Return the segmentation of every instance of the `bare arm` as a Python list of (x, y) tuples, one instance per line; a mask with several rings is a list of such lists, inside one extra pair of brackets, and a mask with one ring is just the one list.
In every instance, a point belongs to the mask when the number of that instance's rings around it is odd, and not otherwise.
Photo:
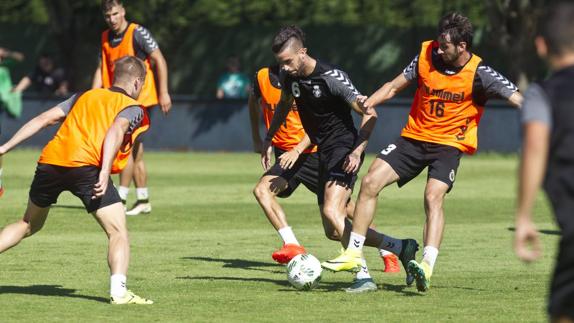
[(520, 108), (522, 104), (523, 100), (523, 98), (522, 94), (517, 91), (516, 90), (508, 99), (508, 101), (514, 106), (518, 108)]
[[(538, 237), (538, 233), (532, 221), (532, 210), (536, 197), (538, 191), (541, 185), (544, 175), (549, 146), (550, 129), (546, 124), (538, 122), (529, 122), (524, 127), (523, 151), (520, 164), (519, 175), (519, 182), (517, 208), (516, 216), (515, 251), (518, 257), (524, 261), (530, 262), (536, 260), (540, 255), (540, 243)], [(533, 249), (528, 248), (530, 243)]]
[(102, 165), (99, 177), (98, 183), (95, 184), (92, 199), (99, 198), (105, 194), (109, 180), (113, 163), (124, 137), (125, 133), (128, 131), (130, 123), (128, 119), (120, 117), (117, 117), (107, 132), (104, 140), (103, 147)]
[(92, 89), (99, 88), (100, 88), (103, 86), (102, 77), (102, 61), (100, 60), (97, 68), (94, 73), (93, 78), (92, 85)]
[(386, 83), (368, 98), (363, 104), (364, 107), (371, 108), (383, 103), (388, 100), (392, 98), (399, 92), (411, 83), (406, 78), (403, 73), (401, 73), (391, 81)]
[(277, 106), (272, 120), (263, 144), (261, 153), (262, 157), (262, 165), (265, 171), (270, 167), (271, 155), (271, 143), (272, 139), (277, 131), (285, 120), (293, 103), (294, 99), (292, 95), (286, 91), (282, 91), (280, 101)]
[(261, 153), (262, 140), (261, 139), (259, 129), (260, 112), (259, 103), (254, 93), (249, 94), (248, 102), (250, 118), (251, 133), (253, 142), (254, 152)]
[(28, 76), (24, 76), (19, 82), (12, 90), (12, 92), (22, 92), (28, 88), (31, 84), (31, 80)]
[(172, 105), (171, 100), (168, 89), (168, 69), (166, 61), (160, 49), (158, 48), (151, 52), (149, 57), (152, 62), (156, 67), (158, 84), (159, 86), (158, 91), (159, 99), (159, 103), (164, 114), (167, 114), (170, 110)]
[(57, 123), (63, 120), (66, 116), (64, 112), (61, 108), (56, 106), (45, 112), (37, 116), (29, 121), (16, 132), (4, 145), (0, 146), (0, 156), (6, 153), (15, 147), (19, 144), (32, 136), (42, 129), (46, 127)]
[(360, 163), (360, 158), (366, 147), (371, 134), (375, 126), (378, 116), (374, 106), (367, 107), (360, 103), (365, 101), (365, 96), (359, 96), (356, 101), (351, 104), (352, 109), (361, 115), (362, 115), (362, 119), (357, 140), (354, 150), (348, 155), (344, 165), (344, 170), (349, 173), (354, 173), (359, 169)]

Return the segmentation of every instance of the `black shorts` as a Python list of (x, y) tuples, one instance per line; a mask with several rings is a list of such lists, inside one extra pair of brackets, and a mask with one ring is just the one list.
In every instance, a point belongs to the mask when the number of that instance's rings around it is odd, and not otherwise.
[(70, 167), (65, 167), (39, 163), (36, 169), (35, 175), (29, 193), (30, 200), (36, 205), (40, 207), (45, 208), (57, 202), (57, 199), (63, 191), (69, 191), (82, 200), (87, 212), (91, 213), (99, 209), (122, 201), (110, 178), (107, 189), (104, 195), (100, 198), (92, 200), (93, 190), (94, 186), (98, 181), (100, 169), (94, 166)]
[(548, 306), (548, 312), (551, 317), (567, 316), (572, 319), (574, 316), (574, 216), (573, 218), (574, 210), (574, 170), (571, 169), (566, 171), (562, 171), (551, 178), (547, 178), (545, 185), (545, 189), (552, 206), (561, 234), (558, 253), (550, 288), (550, 292)]
[[(353, 189), (358, 176), (358, 171), (351, 174), (345, 172), (343, 166), (347, 156), (351, 153), (352, 148), (341, 146), (327, 150), (319, 151), (319, 161), (320, 165), (319, 172), (319, 191), (317, 192), (318, 204), (320, 205), (324, 204), (325, 185), (330, 181), (334, 181), (338, 185)], [(361, 162), (359, 169), (364, 159), (364, 153), (361, 156)]]
[(381, 151), (377, 157), (388, 163), (399, 176), (398, 185), (400, 187), (404, 185), (421, 173), (424, 168), (429, 167), (428, 172), (427, 179), (434, 178), (448, 185), (448, 193), (452, 188), (455, 181), (457, 171), (462, 153), (459, 149), (451, 146), (420, 141), (402, 137), (399, 137), (394, 144), (391, 144)]
[(275, 153), (275, 163), (264, 175), (278, 176), (286, 180), (288, 184), (287, 188), (279, 193), (277, 196), (282, 198), (289, 197), (297, 188), (301, 183), (311, 191), (316, 194), (317, 192), (319, 173), (319, 158), (317, 153), (302, 153), (291, 169), (283, 169), (278, 162), (279, 158), (285, 151), (275, 147), (274, 149)]

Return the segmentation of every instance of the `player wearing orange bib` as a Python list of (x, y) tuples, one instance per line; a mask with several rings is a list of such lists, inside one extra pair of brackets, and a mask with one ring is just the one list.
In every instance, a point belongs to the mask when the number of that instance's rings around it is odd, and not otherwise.
[[(166, 61), (157, 43), (149, 31), (141, 25), (128, 22), (125, 17), (125, 10), (120, 0), (102, 0), (102, 11), (109, 28), (102, 33), (101, 42), (101, 58), (100, 63), (94, 75), (92, 88), (110, 87), (113, 82), (114, 74), (114, 62), (118, 59), (125, 56), (136, 56), (144, 61), (147, 73), (143, 88), (137, 100), (147, 108), (151, 108), (159, 104), (163, 112), (167, 114), (171, 107), (171, 100), (168, 91), (168, 73)], [(134, 151), (134, 158), (130, 157), (129, 163), (120, 175), (119, 193), (124, 203), (126, 202), (132, 177), (136, 188), (137, 200), (133, 207), (127, 212), (128, 216), (151, 212), (147, 183), (147, 175), (143, 155), (143, 146), (144, 136), (139, 136)], [(152, 66), (156, 67), (158, 84), (156, 85)]]
[(63, 122), (55, 136), (43, 149), (30, 190), (28, 205), (22, 220), (7, 226), (0, 232), (0, 253), (18, 244), (21, 240), (34, 234), (42, 228), (52, 205), (63, 191), (69, 191), (82, 200), (87, 212), (92, 214), (107, 234), (109, 240), (108, 263), (110, 270), (110, 292), (112, 304), (150, 304), (154, 302), (141, 298), (126, 289), (126, 279), (130, 250), (124, 210), (118, 193), (111, 182), (110, 174), (119, 172), (126, 164), (136, 136), (150, 127), (146, 111), (135, 99), (141, 90), (145, 77), (145, 66), (141, 60), (131, 56), (122, 58), (116, 62), (114, 84), (108, 89), (95, 89), (76, 95), (34, 118), (23, 126), (10, 140), (0, 147), (0, 157), (45, 127)]
[[(301, 183), (313, 192), (317, 192), (318, 180), (318, 159), (316, 146), (312, 145), (309, 138), (305, 133), (295, 104), (294, 103), (284, 122), (272, 139), (275, 155), (275, 164), (271, 167), (269, 159), (263, 167), (267, 170), (254, 189), (254, 194), (270, 222), (278, 232), (284, 243), (283, 247), (272, 254), (272, 258), (280, 263), (287, 263), (294, 257), (299, 254), (305, 253), (305, 249), (300, 245), (291, 228), (287, 223), (285, 213), (276, 200), (276, 196), (283, 198), (289, 197)], [(262, 143), (259, 131), (259, 122), (260, 110), (262, 110), (266, 128), (268, 129), (281, 96), (281, 88), (279, 80), (279, 65), (275, 65), (260, 69), (256, 74), (253, 84), (253, 90), (249, 97), (252, 136), (256, 152), (260, 152)]]
[[(398, 139), (394, 143), (383, 149), (371, 166), (367, 175), (363, 178), (355, 212), (351, 240), (355, 242), (349, 245), (344, 254), (331, 262), (360, 263), (362, 256), (362, 246), (367, 229), (374, 217), (378, 195), (383, 188), (395, 182), (401, 187), (428, 167), (428, 173), (424, 196), (426, 221), (423, 232), (424, 249), (422, 262), (411, 261), (406, 265), (409, 272), (406, 284), (411, 284), (414, 277), (419, 292), (428, 290), (432, 273), (442, 239), (444, 227), (443, 199), (453, 186), (462, 153), (473, 154), (477, 148), (477, 129), (486, 101), (490, 98), (504, 98), (516, 107), (520, 105), (522, 97), (515, 86), (501, 75), (483, 63), (481, 58), (469, 51), (472, 42), (473, 28), (469, 19), (455, 12), (444, 16), (439, 23), (439, 35), (437, 40), (424, 42), (419, 54), (401, 74), (383, 86), (364, 102), (365, 107), (373, 107), (390, 99), (412, 82), (416, 82), (417, 89), (407, 123)], [(403, 246), (399, 242), (388, 241), (388, 247), (398, 254)]]

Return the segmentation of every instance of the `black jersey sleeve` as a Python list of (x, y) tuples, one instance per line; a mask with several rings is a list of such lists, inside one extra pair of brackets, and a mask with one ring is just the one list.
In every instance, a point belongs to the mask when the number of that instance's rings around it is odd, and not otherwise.
[(251, 90), (252, 88), (252, 93), (254, 96), (254, 97), (258, 99), (262, 97), (261, 92), (258, 80), (258, 75), (259, 71), (257, 71), (254, 76), (252, 81), (252, 85)]
[(343, 71), (337, 69), (333, 69), (323, 73), (324, 78), (329, 89), (332, 95), (341, 97), (342, 98), (349, 103), (355, 102), (358, 95), (360, 95), (359, 91), (355, 88), (347, 74)]
[(139, 106), (135, 105), (126, 108), (119, 113), (116, 118), (123, 118), (129, 120), (129, 126), (127, 134), (131, 134), (138, 127), (139, 127), (144, 117), (144, 110)]
[(78, 97), (78, 94), (73, 94), (73, 95), (64, 101), (59, 103), (57, 106), (58, 107), (63, 111), (66, 116), (68, 115), (72, 107), (76, 101)]
[[(134, 31), (134, 42), (136, 46), (136, 52), (140, 52), (146, 55), (145, 57), (149, 56), (153, 51), (159, 48), (158, 44), (150, 32), (144, 27), (140, 25)], [(141, 56), (136, 53), (137, 57)]]
[(475, 76), (473, 87), (473, 96), (476, 102), (483, 106), (488, 99), (508, 99), (514, 92), (519, 91), (515, 84), (514, 84), (501, 74), (490, 67), (481, 63), (478, 67)]
[(403, 71), (403, 74), (408, 81), (412, 81), (417, 79), (418, 77), (418, 65), (419, 55), (417, 55), (411, 62), (408, 66), (407, 65)]

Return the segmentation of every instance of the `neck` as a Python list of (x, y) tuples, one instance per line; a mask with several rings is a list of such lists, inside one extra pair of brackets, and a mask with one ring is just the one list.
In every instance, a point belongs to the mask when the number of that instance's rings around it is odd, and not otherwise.
[(121, 90), (121, 92), (135, 99), (136, 99), (133, 94), (126, 90), (129, 86), (123, 82), (114, 82), (112, 85), (112, 87), (117, 89), (120, 90)]
[(303, 72), (304, 75), (302, 76), (306, 77), (310, 75), (315, 69), (316, 65), (316, 60), (309, 56), (307, 56), (307, 62), (304, 67)]
[(458, 59), (452, 63), (453, 67), (461, 67), (463, 66), (470, 60), (471, 56), (470, 52), (466, 50), (458, 57)]
[(548, 59), (551, 69), (555, 71), (574, 65), (574, 53), (568, 53), (563, 55), (557, 56), (550, 56)]
[(129, 24), (128, 24), (127, 20), (125, 20), (121, 23), (120, 27), (116, 33), (117, 34), (122, 34), (127, 28)]

